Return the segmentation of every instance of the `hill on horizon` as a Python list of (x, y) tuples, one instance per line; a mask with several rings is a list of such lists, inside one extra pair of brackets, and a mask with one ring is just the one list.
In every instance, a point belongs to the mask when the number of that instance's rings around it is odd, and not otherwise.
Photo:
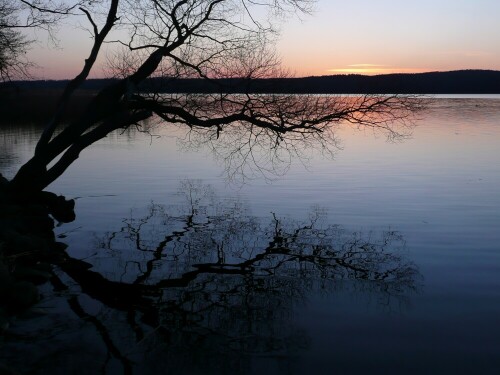
[[(152, 78), (146, 81), (140, 86), (140, 90), (144, 92), (153, 90), (168, 93), (277, 93), (308, 94), (500, 94), (500, 71), (488, 70), (457, 70), (459, 71), (415, 73), (395, 73), (370, 76), (357, 74), (316, 76), (293, 78), (243, 79), (245, 78), (217, 79), (210, 81), (198, 78), (185, 79), (173, 78)], [(12, 86), (19, 90), (30, 89), (61, 89), (67, 84), (68, 80), (39, 80), (35, 81), (20, 81), (0, 84), (0, 87)], [(97, 90), (111, 83), (114, 79), (89, 79), (80, 88), (87, 90)]]

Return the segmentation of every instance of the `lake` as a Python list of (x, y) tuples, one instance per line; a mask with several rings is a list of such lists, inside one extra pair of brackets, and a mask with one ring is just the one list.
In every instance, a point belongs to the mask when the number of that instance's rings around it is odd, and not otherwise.
[[(146, 374), (367, 374), (498, 374), (500, 363), (500, 97), (435, 97), (417, 123), (411, 138), (393, 144), (382, 135), (343, 126), (338, 131), (340, 146), (333, 160), (313, 152), (307, 160), (294, 159), (280, 166), (276, 176), (245, 166), (246, 177), (228, 174), (224, 161), (213, 157), (213, 151), (186, 143), (183, 131), (171, 126), (153, 127), (149, 135), (133, 130), (111, 136), (92, 146), (49, 190), (76, 199), (76, 221), (56, 227), (56, 235), (68, 246), (69, 261), (56, 267), (54, 281), (41, 286), (42, 300), (30, 311), (17, 318), (0, 341), (0, 362), (27, 374), (116, 374), (123, 373)], [(41, 130), (28, 125), (0, 128), (0, 173), (10, 178), (29, 155)]]

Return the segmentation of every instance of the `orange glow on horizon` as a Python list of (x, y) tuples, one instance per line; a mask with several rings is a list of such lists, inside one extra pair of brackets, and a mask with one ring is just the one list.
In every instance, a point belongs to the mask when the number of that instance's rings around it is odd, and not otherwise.
[(326, 74), (349, 74), (372, 75), (377, 75), (399, 73), (421, 73), (431, 71), (430, 69), (414, 68), (406, 68), (388, 67), (384, 65), (366, 64), (353, 64), (355, 65), (350, 65), (344, 68), (334, 68), (326, 70)]

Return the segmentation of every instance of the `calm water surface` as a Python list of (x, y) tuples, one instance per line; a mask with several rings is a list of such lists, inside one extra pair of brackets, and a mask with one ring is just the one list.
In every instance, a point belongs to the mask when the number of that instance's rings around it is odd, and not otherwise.
[[(56, 227), (62, 242), (68, 243), (69, 262), (56, 268), (57, 282), (42, 286), (43, 300), (29, 313), (12, 323), (10, 336), (1, 340), (0, 361), (24, 373), (129, 373), (218, 374), (251, 373), (302, 374), (407, 373), (498, 374), (500, 363), (500, 98), (435, 98), (410, 139), (400, 143), (387, 143), (382, 135), (345, 128), (339, 129), (342, 146), (333, 161), (314, 154), (305, 166), (296, 159), (284, 175), (271, 180), (255, 175), (251, 181), (226, 181), (223, 165), (212, 157), (209, 150), (185, 151), (177, 130), (167, 126), (153, 131), (159, 138), (132, 131), (110, 137), (83, 153), (77, 163), (48, 190), (77, 199), (77, 221)], [(39, 132), (27, 126), (0, 129), (0, 172), (8, 177), (27, 159)]]

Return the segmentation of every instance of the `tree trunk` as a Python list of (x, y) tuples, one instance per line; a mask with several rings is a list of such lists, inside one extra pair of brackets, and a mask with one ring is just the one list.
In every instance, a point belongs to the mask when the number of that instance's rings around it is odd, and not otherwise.
[(27, 196), (41, 192), (47, 185), (45, 182), (47, 173), (46, 163), (44, 161), (40, 156), (34, 156), (21, 167), (13, 179), (9, 182), (9, 192), (14, 196)]

